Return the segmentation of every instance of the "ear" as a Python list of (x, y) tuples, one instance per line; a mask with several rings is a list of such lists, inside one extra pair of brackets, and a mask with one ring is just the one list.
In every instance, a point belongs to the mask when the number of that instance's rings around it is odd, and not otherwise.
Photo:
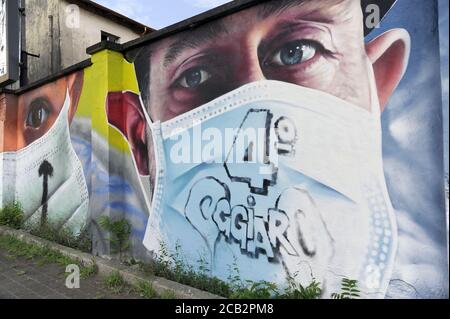
[(66, 82), (67, 80), (67, 87), (69, 92), (71, 103), (69, 111), (69, 123), (71, 123), (73, 118), (74, 117), (77, 110), (79, 101), (80, 99), (83, 86), (84, 78), (84, 73), (83, 71), (79, 71), (68, 76)]
[(392, 94), (401, 80), (407, 68), (410, 52), (410, 37), (408, 32), (403, 29), (393, 29), (379, 36), (366, 45), (366, 49), (367, 55), (372, 63), (377, 87), (381, 110), (382, 112), (384, 110)]
[(148, 148), (146, 134), (146, 120), (142, 108), (141, 101), (138, 95), (131, 92), (110, 92), (108, 95), (106, 109), (109, 124), (118, 129), (128, 141), (134, 156), (135, 162), (141, 176), (149, 176), (149, 171)]

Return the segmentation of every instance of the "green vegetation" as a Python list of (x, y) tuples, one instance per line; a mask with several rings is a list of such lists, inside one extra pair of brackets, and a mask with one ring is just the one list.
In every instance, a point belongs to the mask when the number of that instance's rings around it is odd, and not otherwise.
[(277, 295), (278, 291), (277, 286), (274, 284), (266, 281), (258, 282), (247, 281), (247, 285), (240, 285), (235, 287), (230, 297), (232, 299), (270, 299)]
[(266, 281), (258, 282), (248, 281), (242, 282), (237, 264), (235, 260), (230, 270), (230, 274), (228, 280), (231, 284), (230, 288), (232, 292), (229, 298), (236, 299), (319, 299), (322, 294), (321, 284), (317, 281), (314, 278), (311, 283), (306, 287), (297, 282), (295, 279), (299, 274), (296, 274), (287, 278), (288, 285), (282, 293), (276, 284)]
[[(319, 299), (322, 295), (321, 283), (314, 279), (306, 287), (295, 280), (296, 276), (287, 278), (287, 287), (281, 291), (277, 285), (266, 281), (256, 282), (242, 280), (235, 260), (230, 272), (227, 282), (211, 276), (210, 262), (204, 254), (200, 256), (196, 269), (185, 262), (180, 245), (176, 244), (174, 253), (169, 252), (168, 246), (161, 244), (159, 257), (155, 260), (148, 263), (139, 262), (134, 260), (124, 261), (123, 256), (130, 246), (131, 224), (125, 219), (114, 221), (106, 216), (102, 216), (99, 220), (100, 227), (110, 233), (111, 249), (113, 253), (118, 253), (120, 261), (129, 265), (138, 265), (142, 271), (153, 276), (161, 277), (227, 298), (238, 299)], [(0, 236), (0, 248), (7, 249), (11, 255), (33, 259), (38, 259), (38, 264), (55, 263), (65, 266), (78, 262), (46, 247), (42, 247), (27, 244), (8, 236)], [(75, 237), (69, 230), (59, 229), (49, 224), (27, 228), (31, 234), (62, 245), (90, 253), (92, 249), (92, 243), (87, 232)], [(105, 285), (114, 292), (119, 293), (125, 288), (136, 291), (141, 297), (149, 299), (159, 297), (152, 284), (148, 282), (140, 282), (134, 287), (128, 286), (118, 271), (114, 272), (104, 278)], [(23, 227), (23, 213), (20, 203), (15, 203), (0, 210), (0, 224), (17, 229)], [(332, 299), (355, 299), (360, 297), (357, 281), (343, 278), (341, 292), (332, 294)], [(81, 277), (86, 278), (96, 274), (98, 270), (95, 264), (80, 267)], [(172, 299), (176, 298), (174, 291), (165, 291), (159, 298), (166, 299)]]
[(148, 282), (144, 281), (140, 281), (136, 286), (136, 291), (142, 298), (149, 299), (154, 299), (158, 297), (158, 295), (152, 284)]
[(165, 245), (163, 243), (160, 248), (161, 253), (157, 260), (151, 261), (147, 263), (138, 263), (141, 270), (150, 275), (161, 277), (208, 292), (226, 297), (230, 296), (232, 292), (231, 287), (226, 283), (216, 278), (210, 276), (209, 264), (203, 256), (199, 257), (199, 271), (195, 271), (193, 267), (186, 264), (182, 257), (180, 245), (176, 245), (175, 253), (170, 253)]
[(119, 271), (115, 271), (105, 277), (104, 277), (103, 281), (106, 286), (111, 290), (116, 293), (121, 293), (126, 286), (126, 283)]
[(176, 296), (175, 292), (172, 290), (167, 290), (163, 292), (160, 297), (162, 299), (177, 299)]
[(15, 257), (23, 257), (30, 260), (36, 260), (41, 265), (48, 263), (54, 263), (65, 267), (72, 264), (79, 265), (80, 269), (80, 273), (83, 278), (87, 278), (97, 273), (95, 265), (84, 265), (80, 261), (66, 256), (57, 251), (53, 250), (47, 246), (40, 246), (26, 243), (11, 236), (6, 236), (0, 235), (0, 248), (6, 250), (11, 255)]
[(23, 208), (21, 204), (17, 202), (7, 205), (2, 209), (0, 209), (0, 226), (5, 226), (16, 229), (22, 229), (30, 233), (35, 236), (60, 244), (64, 246), (90, 253), (92, 250), (92, 243), (89, 235), (86, 231), (79, 235), (75, 235), (70, 230), (63, 228), (62, 229), (56, 225), (52, 225), (47, 223), (43, 225), (39, 223), (33, 225), (25, 223)]
[(85, 266), (80, 269), (80, 274), (82, 279), (86, 279), (96, 275), (98, 272), (98, 265), (93, 262), (91, 265)]
[(284, 295), (280, 298), (287, 299), (319, 299), (322, 294), (322, 290), (321, 285), (314, 277), (311, 283), (306, 287), (299, 283), (295, 279), (294, 277), (288, 277), (287, 281), (289, 286), (285, 289)]
[(126, 293), (130, 294), (132, 292), (137, 294), (141, 297), (147, 299), (155, 299), (159, 297), (151, 282), (144, 281), (140, 281), (134, 286), (129, 285), (122, 276), (119, 271), (115, 271), (104, 277), (103, 282), (105, 286), (115, 294)]
[(122, 219), (114, 222), (111, 218), (106, 216), (102, 216), (99, 220), (99, 224), (104, 230), (109, 232), (111, 236), (110, 236), (109, 240), (111, 243), (111, 249), (113, 253), (119, 253), (119, 259), (122, 260), (124, 252), (129, 249), (130, 245), (129, 239), (131, 232), (131, 226), (127, 219)]
[(360, 291), (358, 288), (358, 281), (356, 280), (352, 280), (347, 278), (343, 278), (345, 279), (342, 279), (341, 288), (341, 293), (336, 293), (332, 294), (332, 298), (335, 299), (356, 299), (360, 298)]
[(14, 203), (4, 207), (3, 209), (0, 209), (0, 225), (3, 226), (7, 226), (15, 229), (19, 229), (22, 227), (24, 219), (24, 215), (21, 204), (19, 203)]
[(33, 235), (61, 245), (85, 252), (90, 254), (92, 250), (92, 242), (88, 233), (84, 232), (79, 235), (75, 235), (69, 230), (64, 228), (60, 229), (56, 226), (49, 223), (42, 225), (36, 225), (24, 227), (28, 232)]
[(163, 244), (160, 245), (160, 254), (157, 260), (147, 263), (138, 263), (141, 270), (148, 274), (161, 277), (227, 298), (236, 299), (269, 299), (273, 298), (288, 299), (317, 299), (321, 297), (322, 293), (319, 282), (313, 280), (310, 285), (305, 287), (296, 282), (293, 278), (288, 278), (288, 287), (282, 293), (276, 284), (264, 281), (260, 282), (246, 281), (242, 281), (236, 261), (230, 267), (230, 273), (226, 282), (214, 277), (210, 276), (210, 268), (209, 263), (204, 256), (199, 256), (197, 272), (192, 266), (187, 265), (183, 259), (180, 245), (176, 244), (174, 253), (170, 253), (167, 247)]

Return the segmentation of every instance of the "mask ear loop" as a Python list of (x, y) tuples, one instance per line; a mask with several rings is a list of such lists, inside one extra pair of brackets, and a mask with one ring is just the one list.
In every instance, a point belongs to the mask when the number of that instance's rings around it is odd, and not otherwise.
[(66, 88), (66, 95), (62, 110), (61, 111), (61, 112), (66, 111), (67, 113), (67, 117), (69, 121), (69, 113), (71, 101), (70, 93), (69, 88)]
[(142, 99), (142, 95), (141, 94), (137, 95), (139, 96), (140, 106), (141, 104), (143, 114), (144, 114), (145, 119), (150, 126), (153, 126), (155, 123), (151, 118), (149, 115), (145, 106)]
[[(393, 213), (394, 209), (389, 194), (384, 176), (383, 161), (382, 149), (381, 116), (382, 116), (381, 107), (378, 95), (378, 91), (375, 79), (375, 76), (372, 64), (368, 61), (368, 66), (370, 81), (371, 107), (371, 113), (373, 121), (370, 130), (380, 129), (380, 130), (371, 141), (379, 146), (379, 160), (376, 165), (379, 172), (383, 178), (383, 182), (379, 186), (383, 196), (387, 200), (387, 204), (389, 213), (389, 218), (390, 226), (393, 232), (392, 239), (392, 246), (393, 248), (390, 253), (391, 258), (395, 258), (398, 247), (397, 226), (397, 222)], [(384, 278), (390, 278), (393, 270), (393, 262), (391, 262), (389, 267), (384, 273)], [(385, 292), (388, 288), (387, 280), (381, 280), (380, 283), (384, 285), (378, 289), (380, 289)], [(375, 178), (371, 178), (371, 180), (376, 180)]]
[(369, 60), (367, 59), (366, 63), (369, 71), (369, 80), (370, 90), (371, 108), (370, 112), (374, 115), (373, 116), (380, 118), (381, 116), (381, 107), (378, 95), (378, 90), (377, 85), (375, 79), (375, 75), (372, 64), (371, 64)]
[[(159, 230), (150, 229), (153, 225), (152, 219), (154, 215), (159, 213), (163, 196), (165, 171), (165, 164), (163, 142), (161, 128), (161, 122), (159, 121), (154, 122), (149, 115), (147, 110), (143, 102), (141, 95), (139, 93), (139, 98), (144, 116), (147, 123), (147, 139), (152, 139), (155, 158), (155, 168), (156, 174), (154, 179), (153, 192), (150, 196), (152, 200), (149, 206), (150, 210), (146, 233), (149, 234)], [(147, 234), (144, 239), (144, 247), (147, 239)], [(149, 202), (147, 197), (145, 194), (146, 201)]]

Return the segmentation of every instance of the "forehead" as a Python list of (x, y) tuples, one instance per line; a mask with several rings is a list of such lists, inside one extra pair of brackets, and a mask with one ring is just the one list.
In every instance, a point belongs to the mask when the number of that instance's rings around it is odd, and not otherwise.
[(213, 42), (222, 36), (230, 36), (248, 33), (257, 26), (266, 22), (277, 22), (298, 20), (302, 20), (332, 25), (349, 22), (350, 20), (357, 23), (362, 26), (363, 22), (360, 0), (273, 0), (266, 3), (258, 5), (207, 24), (196, 29), (181, 33), (154, 44), (151, 51), (155, 54), (158, 51), (165, 51), (172, 50), (175, 54), (187, 47), (197, 46), (205, 42)]
[(275, 0), (258, 6), (249, 10), (249, 13), (253, 11), (259, 19), (264, 19), (273, 16), (278, 16), (289, 11), (294, 14), (299, 14), (307, 16), (315, 17), (329, 21), (337, 21), (351, 12), (351, 9), (360, 5), (360, 0), (279, 0)]
[(57, 104), (63, 104), (66, 94), (66, 78), (61, 78), (56, 81), (45, 85), (37, 89), (28, 92), (24, 94), (19, 97), (19, 106), (24, 106), (30, 103), (34, 100), (38, 98), (42, 98), (42, 97), (46, 98), (51, 102)]

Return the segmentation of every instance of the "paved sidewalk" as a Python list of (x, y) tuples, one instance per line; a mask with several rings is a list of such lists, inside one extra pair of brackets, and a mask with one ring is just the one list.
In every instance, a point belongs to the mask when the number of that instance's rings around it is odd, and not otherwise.
[[(34, 295), (45, 296), (42, 292), (24, 289), (29, 287), (23, 283), (31, 283), (40, 288), (43, 286), (59, 293), (51, 296), (47, 288), (48, 298), (56, 298), (62, 294), (65, 298), (92, 298), (135, 299), (140, 297), (140, 293), (149, 297), (156, 295), (164, 299), (224, 299), (224, 298), (195, 288), (152, 275), (138, 269), (124, 265), (113, 260), (107, 260), (63, 246), (32, 235), (22, 230), (16, 230), (0, 225), (0, 298), (30, 297), (38, 298)], [(40, 260), (28, 260), (21, 258), (14, 258), (4, 251), (11, 245), (7, 242), (1, 246), (1, 237), (12, 238), (24, 244), (47, 249), (72, 260), (79, 260), (83, 264), (87, 266), (95, 264), (98, 271), (97, 275), (86, 280), (81, 280), (81, 290), (70, 290), (65, 287), (65, 268), (54, 265), (41, 266)], [(139, 287), (139, 292), (123, 290), (121, 294), (115, 294), (104, 286), (101, 278), (109, 277), (111, 284), (117, 285), (117, 278), (110, 276), (117, 274), (121, 276), (124, 283), (118, 287)], [(21, 286), (30, 296), (15, 293)], [(23, 256), (20, 254), (12, 253), (16, 256)], [(34, 253), (29, 256), (39, 256)], [(12, 286), (15, 289), (7, 289)], [(19, 247), (19, 251), (23, 249)]]
[(0, 299), (136, 299), (141, 298), (127, 287), (121, 293), (116, 294), (107, 288), (103, 283), (101, 278), (97, 275), (91, 277), (87, 279), (80, 279), (80, 289), (68, 289), (65, 285), (65, 268), (56, 264), (43, 264), (37, 259), (28, 260), (25, 258), (12, 256), (2, 249), (0, 249)]

